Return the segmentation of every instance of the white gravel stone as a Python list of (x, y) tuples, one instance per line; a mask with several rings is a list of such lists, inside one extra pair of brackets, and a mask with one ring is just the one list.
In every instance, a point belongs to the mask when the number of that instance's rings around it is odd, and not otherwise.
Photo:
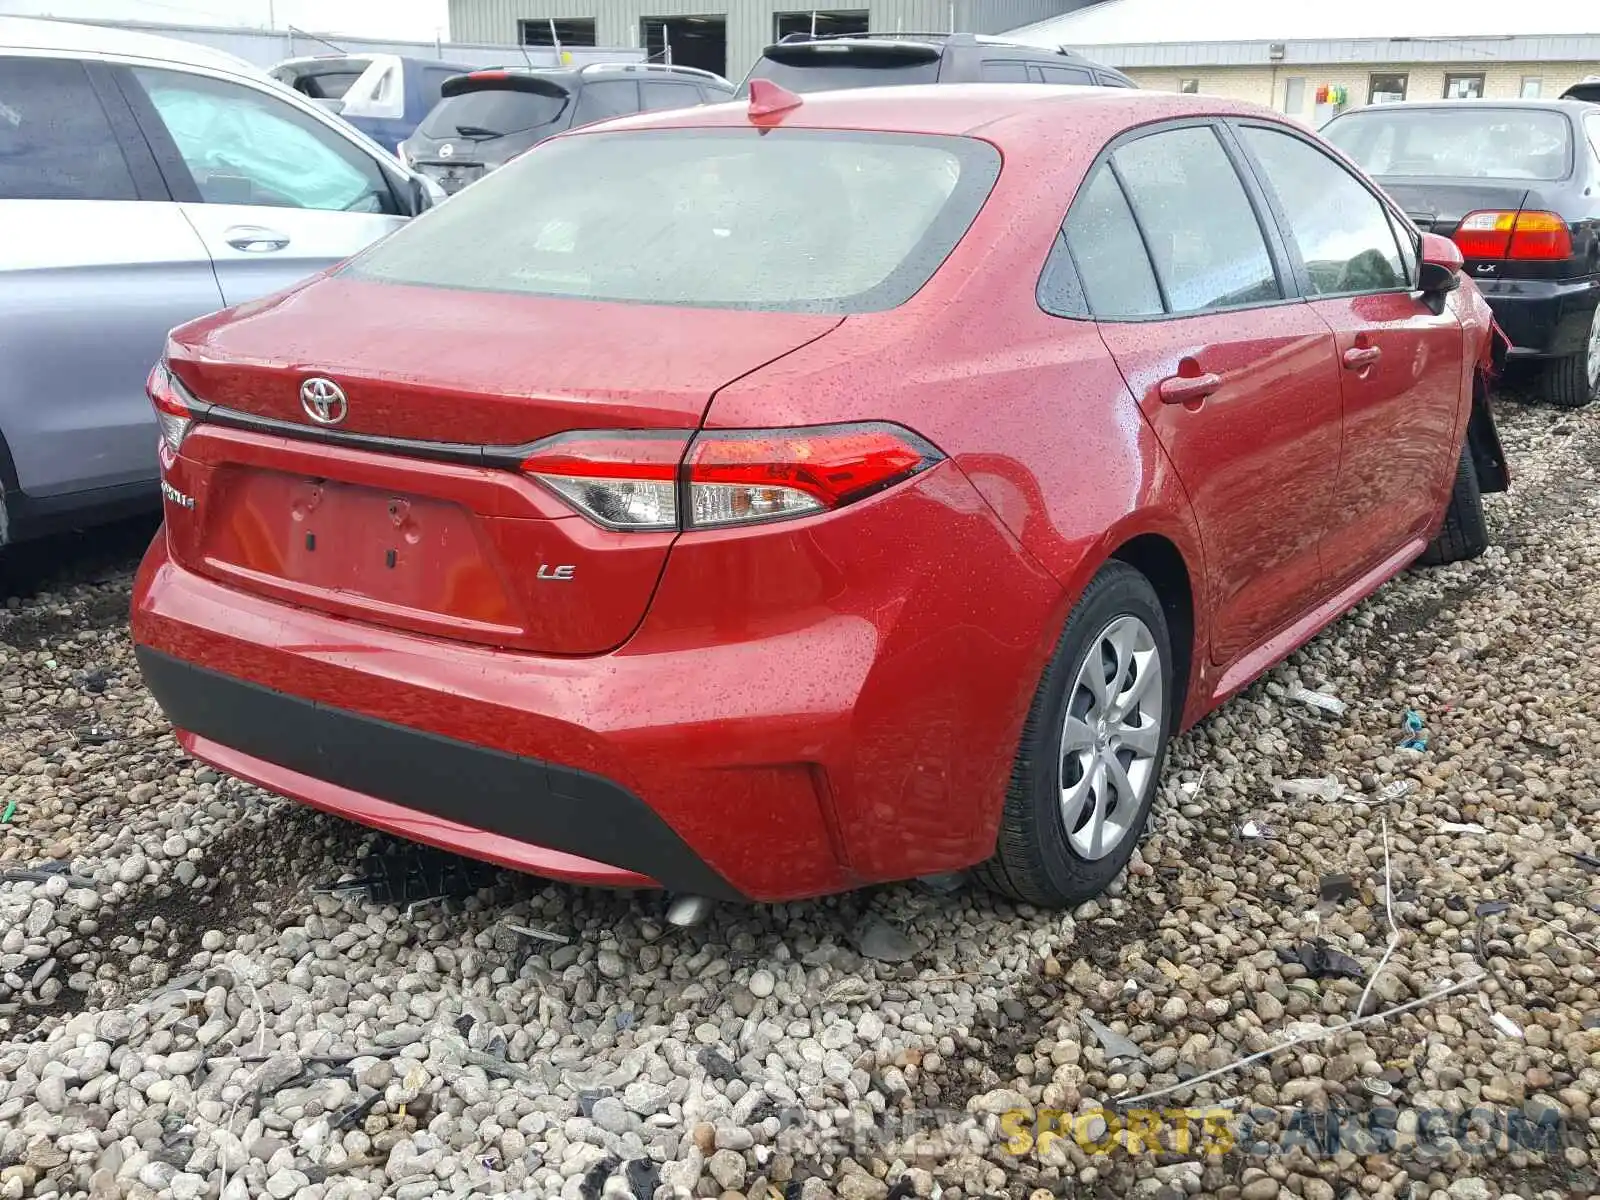
[[(0, 806), (16, 799), (19, 836), (0, 843), (0, 871), (67, 863), (50, 878), (0, 881), (0, 1191), (72, 1200), (448, 1197), (633, 1195), (630, 1177), (655, 1163), (662, 1196), (787, 1193), (881, 1200), (901, 1177), (916, 1196), (1062, 1195), (1299, 1197), (1562, 1198), (1600, 1166), (1600, 879), (1579, 856), (1600, 856), (1600, 409), (1573, 413), (1500, 405), (1514, 490), (1486, 501), (1494, 546), (1478, 561), (1399, 577), (1194, 730), (1174, 738), (1147, 837), (1109, 892), (1065, 915), (917, 883), (819, 903), (719, 908), (699, 929), (666, 928), (654, 901), (489, 874), (482, 890), (414, 903), (320, 890), (408, 846), (228, 779), (183, 757), (138, 677), (125, 626), (132, 559), (59, 565), (13, 595), (0, 565)], [(1174, 1163), (1150, 1154), (1007, 1156), (1001, 1117), (1050, 1109), (1089, 1114), (1114, 1095), (1171, 1085), (1307, 1029), (1351, 1018), (1365, 981), (1313, 979), (1278, 953), (1319, 937), (1372, 972), (1388, 940), (1382, 821), (1387, 821), (1399, 948), (1371, 989), (1380, 1005), (1408, 1001), (1488, 960), (1497, 975), (1483, 996), (1519, 1037), (1493, 1022), (1472, 990), (1336, 1038), (1307, 1043), (1157, 1103), (1202, 1108), (1235, 1096), (1263, 1109), (1492, 1106), (1526, 1121), (1561, 1118), (1571, 1139), (1539, 1173), (1503, 1157), (1439, 1160), (1414, 1176), (1399, 1155)], [(893, 1131), (894, 1117), (941, 1110), (949, 1153), (844, 1137), (850, 1121)], [(1345, 789), (1338, 802), (1276, 794), (1271, 781), (1333, 778)], [(1140, 1053), (1109, 1057), (1081, 1019), (1085, 1012), (1128, 1037)], [(1297, 686), (1339, 696), (1347, 710), (1336, 719), (1287, 698)], [(1428, 751), (1396, 751), (1405, 710), (1423, 715)], [(1349, 874), (1356, 899), (1319, 904), (1322, 876)], [(1240, 841), (1247, 820), (1274, 836)]]

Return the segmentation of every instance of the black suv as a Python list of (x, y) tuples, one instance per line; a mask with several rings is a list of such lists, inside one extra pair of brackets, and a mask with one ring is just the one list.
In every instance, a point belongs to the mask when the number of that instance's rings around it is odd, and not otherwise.
[(509, 67), (476, 70), (444, 81), (439, 102), (400, 148), (402, 160), (452, 193), (545, 139), (570, 128), (638, 112), (688, 107), (732, 99), (735, 87), (723, 77), (696, 68), (639, 62), (631, 63), (593, 63), (579, 67), (541, 69)]
[(797, 32), (768, 47), (741, 85), (740, 94), (746, 94), (751, 79), (767, 79), (790, 91), (800, 93), (849, 88), (916, 84), (988, 82), (1065, 84), (1132, 88), (1138, 86), (1124, 74), (1066, 50), (1017, 44), (970, 33), (938, 34), (905, 33), (883, 34), (847, 34), (813, 37)]

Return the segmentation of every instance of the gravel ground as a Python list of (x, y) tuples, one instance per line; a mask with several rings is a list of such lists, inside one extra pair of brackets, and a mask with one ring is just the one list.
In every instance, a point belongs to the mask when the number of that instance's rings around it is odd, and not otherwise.
[[(123, 620), (140, 528), (35, 550), (0, 566), (0, 805), (16, 802), (0, 847), (0, 1196), (152, 1197), (717, 1196), (729, 1197), (1046, 1196), (1573, 1196), (1600, 1190), (1600, 819), (1600, 415), (1501, 405), (1516, 491), (1488, 502), (1495, 546), (1480, 562), (1406, 575), (1186, 737), (1177, 739), (1150, 835), (1112, 892), (1066, 916), (1011, 905), (974, 889), (906, 885), (805, 904), (720, 910), (698, 930), (666, 928), (658, 898), (581, 891), (429, 857), (391, 898), (328, 887), (380, 864), (401, 871), (407, 847), (228, 780), (183, 758), (137, 677)], [(1350, 1020), (1389, 943), (1388, 900), (1399, 936), (1365, 1011), (1401, 1004), (1482, 974), (1448, 997), (1277, 1053), (1155, 1101), (1152, 1107), (1235, 1105), (1272, 1136), (1310, 1113), (1397, 1107), (1403, 1136), (1422, 1110), (1489, 1110), (1562, 1121), (1559, 1141), (1535, 1153), (1343, 1146), (1330, 1153), (1203, 1153), (1166, 1135), (1167, 1152), (1089, 1154), (1070, 1140), (1012, 1157), (1002, 1113), (1094, 1112), (1117, 1096), (1177, 1084), (1292, 1037)], [(1317, 940), (1353, 958), (1362, 978), (1317, 977), (1319, 964), (1280, 956)], [(1290, 696), (1298, 685), (1337, 695), (1349, 708), (1336, 717)], [(1408, 708), (1422, 717), (1426, 750), (1398, 749)]]

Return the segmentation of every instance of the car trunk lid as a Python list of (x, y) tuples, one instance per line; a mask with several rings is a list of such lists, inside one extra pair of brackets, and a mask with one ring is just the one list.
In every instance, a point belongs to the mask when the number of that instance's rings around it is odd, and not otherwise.
[(1473, 212), (1487, 210), (1518, 212), (1531, 194), (1527, 182), (1511, 180), (1504, 181), (1378, 176), (1377, 180), (1421, 230), (1449, 237), (1454, 233), (1464, 217)]
[(517, 446), (572, 428), (694, 428), (715, 389), (820, 336), (839, 323), (837, 316), (601, 302), (369, 282), (334, 276), (270, 300), (206, 318), (177, 331), (171, 345), (171, 366), (195, 395), (208, 404), (293, 424), (309, 437), (320, 430), (300, 402), (300, 385), (311, 376), (329, 377), (343, 389), (349, 406), (337, 432), (454, 443)]
[[(1553, 250), (1554, 257), (1526, 257), (1516, 253), (1495, 255), (1476, 249), (1485, 239), (1462, 229), (1462, 221), (1472, 214), (1514, 214), (1517, 229), (1563, 225), (1558, 185), (1510, 179), (1417, 179), (1378, 176), (1378, 180), (1421, 230), (1456, 239), (1462, 250), (1468, 271), (1474, 276), (1492, 279), (1537, 279), (1562, 278), (1582, 270), (1582, 263), (1561, 250)], [(1513, 223), (1507, 218), (1503, 223), (1508, 230)]]
[[(169, 346), (169, 368), (205, 410), (167, 476), (192, 506), (168, 505), (169, 540), (183, 564), (241, 588), (341, 615), (429, 634), (545, 653), (592, 655), (620, 645), (642, 618), (675, 534), (601, 530), (518, 469), (520, 447), (571, 430), (695, 430), (716, 389), (826, 334), (841, 317), (577, 301), (326, 278), (275, 299), (203, 319), (176, 332)], [(342, 419), (323, 426), (300, 397), (308, 379), (325, 379), (343, 391)]]

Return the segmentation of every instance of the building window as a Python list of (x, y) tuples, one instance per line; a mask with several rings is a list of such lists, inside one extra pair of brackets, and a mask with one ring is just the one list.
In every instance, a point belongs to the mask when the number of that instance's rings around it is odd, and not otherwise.
[(549, 47), (558, 43), (562, 46), (593, 47), (597, 45), (596, 18), (565, 18), (552, 20), (540, 18), (518, 20), (519, 42), (524, 45)]
[(1185, 94), (1198, 94), (1200, 90), (1198, 78), (1187, 78), (1179, 80), (1178, 92)]
[(1522, 76), (1519, 96), (1524, 99), (1539, 99), (1542, 94), (1542, 77)]
[(1283, 112), (1288, 115), (1299, 115), (1303, 111), (1306, 81), (1305, 77), (1290, 77), (1285, 80), (1285, 90), (1283, 104)]
[(852, 10), (848, 11), (799, 11), (774, 13), (774, 39), (779, 40), (790, 34), (821, 37), (841, 35), (864, 34), (868, 32), (868, 10)]
[(1446, 73), (1443, 95), (1445, 99), (1482, 99), (1484, 94), (1485, 75), (1481, 73), (1464, 74)]
[(1408, 76), (1404, 74), (1372, 74), (1369, 80), (1369, 104), (1380, 104), (1400, 102), (1406, 99)]
[(687, 16), (643, 16), (640, 20), (641, 42), (650, 61), (697, 68), (725, 76), (727, 69), (727, 18), (725, 13)]

